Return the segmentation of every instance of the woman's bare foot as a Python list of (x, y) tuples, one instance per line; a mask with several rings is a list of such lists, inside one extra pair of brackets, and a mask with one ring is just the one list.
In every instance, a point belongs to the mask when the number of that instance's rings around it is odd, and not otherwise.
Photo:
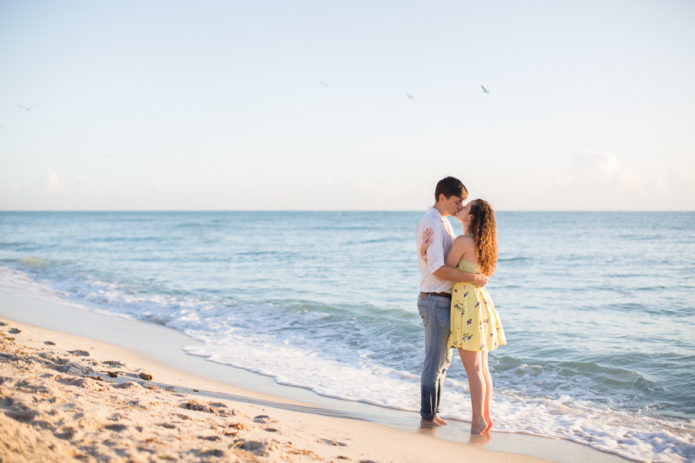
[(485, 420), (487, 424), (485, 428), (482, 432), (482, 433), (486, 433), (490, 431), (493, 426), (494, 423), (493, 422), (489, 416), (487, 416), (486, 415)]
[(473, 418), (471, 424), (471, 428), (470, 433), (473, 435), (478, 435), (482, 433), (486, 429), (487, 425), (486, 421), (481, 417), (477, 417), (479, 418)]

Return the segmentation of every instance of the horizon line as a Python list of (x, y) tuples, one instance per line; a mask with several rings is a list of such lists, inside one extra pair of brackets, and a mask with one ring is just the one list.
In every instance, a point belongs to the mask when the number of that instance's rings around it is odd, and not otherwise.
[[(277, 213), (286, 212), (421, 212), (423, 209), (0, 209), (0, 213), (10, 213), (14, 212), (29, 213), (81, 213), (122, 213), (155, 212), (238, 212), (273, 212)], [(668, 210), (650, 209), (610, 209), (600, 210), (578, 209), (499, 209), (495, 212), (561, 212), (566, 213), (571, 212), (580, 213), (626, 213), (691, 212), (695, 212), (695, 209), (672, 209)]]

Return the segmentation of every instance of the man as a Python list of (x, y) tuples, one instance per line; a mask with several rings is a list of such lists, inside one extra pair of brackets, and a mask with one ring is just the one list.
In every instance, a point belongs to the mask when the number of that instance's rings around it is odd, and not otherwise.
[(453, 177), (446, 177), (438, 182), (435, 191), (435, 205), (429, 208), (419, 223), (416, 230), (416, 244), (419, 252), (426, 230), (431, 230), (431, 242), (424, 257), (418, 252), (419, 268), (422, 276), (418, 301), (418, 309), (425, 328), (425, 356), (421, 379), (421, 425), (426, 426), (443, 426), (448, 424), (438, 416), (441, 391), (451, 359), (451, 350), (447, 347), (450, 325), (451, 290), (454, 282), (464, 281), (480, 287), (487, 284), (487, 277), (482, 274), (473, 274), (460, 271), (445, 264), (446, 257), (456, 237), (450, 223), (446, 217), (455, 215), (462, 207), (462, 203), (469, 194), (461, 181)]

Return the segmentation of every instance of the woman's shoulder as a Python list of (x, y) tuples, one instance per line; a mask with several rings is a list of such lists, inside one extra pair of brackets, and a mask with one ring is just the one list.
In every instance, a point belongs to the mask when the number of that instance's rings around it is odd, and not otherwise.
[(455, 254), (461, 256), (466, 254), (472, 252), (475, 248), (474, 242), (471, 236), (465, 235), (459, 235), (454, 241), (451, 248)]
[(459, 246), (474, 246), (475, 243), (473, 237), (470, 235), (460, 235), (455, 239), (455, 243), (458, 243)]

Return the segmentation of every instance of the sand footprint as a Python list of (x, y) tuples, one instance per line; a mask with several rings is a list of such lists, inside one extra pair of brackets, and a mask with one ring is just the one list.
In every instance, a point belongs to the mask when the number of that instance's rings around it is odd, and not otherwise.
[(63, 427), (61, 432), (54, 432), (54, 435), (58, 438), (67, 440), (71, 440), (75, 436), (76, 432), (75, 428), (71, 427)]
[(201, 411), (211, 413), (215, 413), (214, 409), (208, 405), (195, 400), (189, 400), (184, 402), (181, 406), (184, 408), (196, 411)]
[(254, 422), (262, 424), (276, 423), (278, 421), (271, 418), (267, 415), (259, 415), (253, 418)]
[(122, 368), (126, 365), (119, 361), (115, 361), (111, 360), (109, 361), (103, 361), (102, 364), (108, 366), (112, 368)]
[(239, 422), (235, 423), (231, 423), (226, 426), (230, 429), (226, 429), (222, 430), (222, 434), (227, 437), (234, 437), (238, 435), (240, 430), (242, 430), (246, 429), (246, 427), (243, 423)]
[(56, 381), (62, 384), (83, 388), (87, 385), (85, 379), (81, 378), (69, 377), (62, 377), (64, 378), (60, 378), (56, 379)]
[(139, 385), (137, 383), (133, 382), (125, 382), (121, 383), (116, 383), (112, 384), (112, 387), (120, 389), (127, 389), (132, 387), (136, 387), (136, 389)]
[(200, 411), (226, 416), (229, 415), (236, 415), (236, 411), (231, 409), (231, 413), (223, 409), (228, 407), (224, 404), (219, 402), (205, 403), (194, 400), (188, 400), (181, 404), (182, 408), (186, 408), (191, 410)]
[(90, 353), (86, 351), (77, 349), (79, 350), (75, 350), (69, 351), (67, 352), (76, 356), (83, 356), (87, 357), (90, 356)]
[(270, 444), (266, 442), (254, 441), (247, 441), (243, 439), (238, 439), (232, 446), (232, 448), (236, 448), (248, 451), (260, 456), (268, 456), (268, 450), (270, 450)]
[(348, 446), (345, 443), (329, 439), (323, 438), (318, 441), (328, 445), (335, 446)]
[(121, 432), (127, 429), (128, 427), (127, 425), (119, 424), (108, 424), (103, 426), (103, 428), (109, 430), (117, 432)]
[(37, 411), (29, 409), (24, 410), (10, 410), (5, 412), (5, 415), (19, 422), (26, 423), (31, 421), (38, 415)]
[(212, 450), (201, 451), (203, 450), (198, 450), (198, 454), (196, 454), (200, 457), (215, 457), (220, 458), (224, 456), (224, 451), (217, 449), (210, 449)]

